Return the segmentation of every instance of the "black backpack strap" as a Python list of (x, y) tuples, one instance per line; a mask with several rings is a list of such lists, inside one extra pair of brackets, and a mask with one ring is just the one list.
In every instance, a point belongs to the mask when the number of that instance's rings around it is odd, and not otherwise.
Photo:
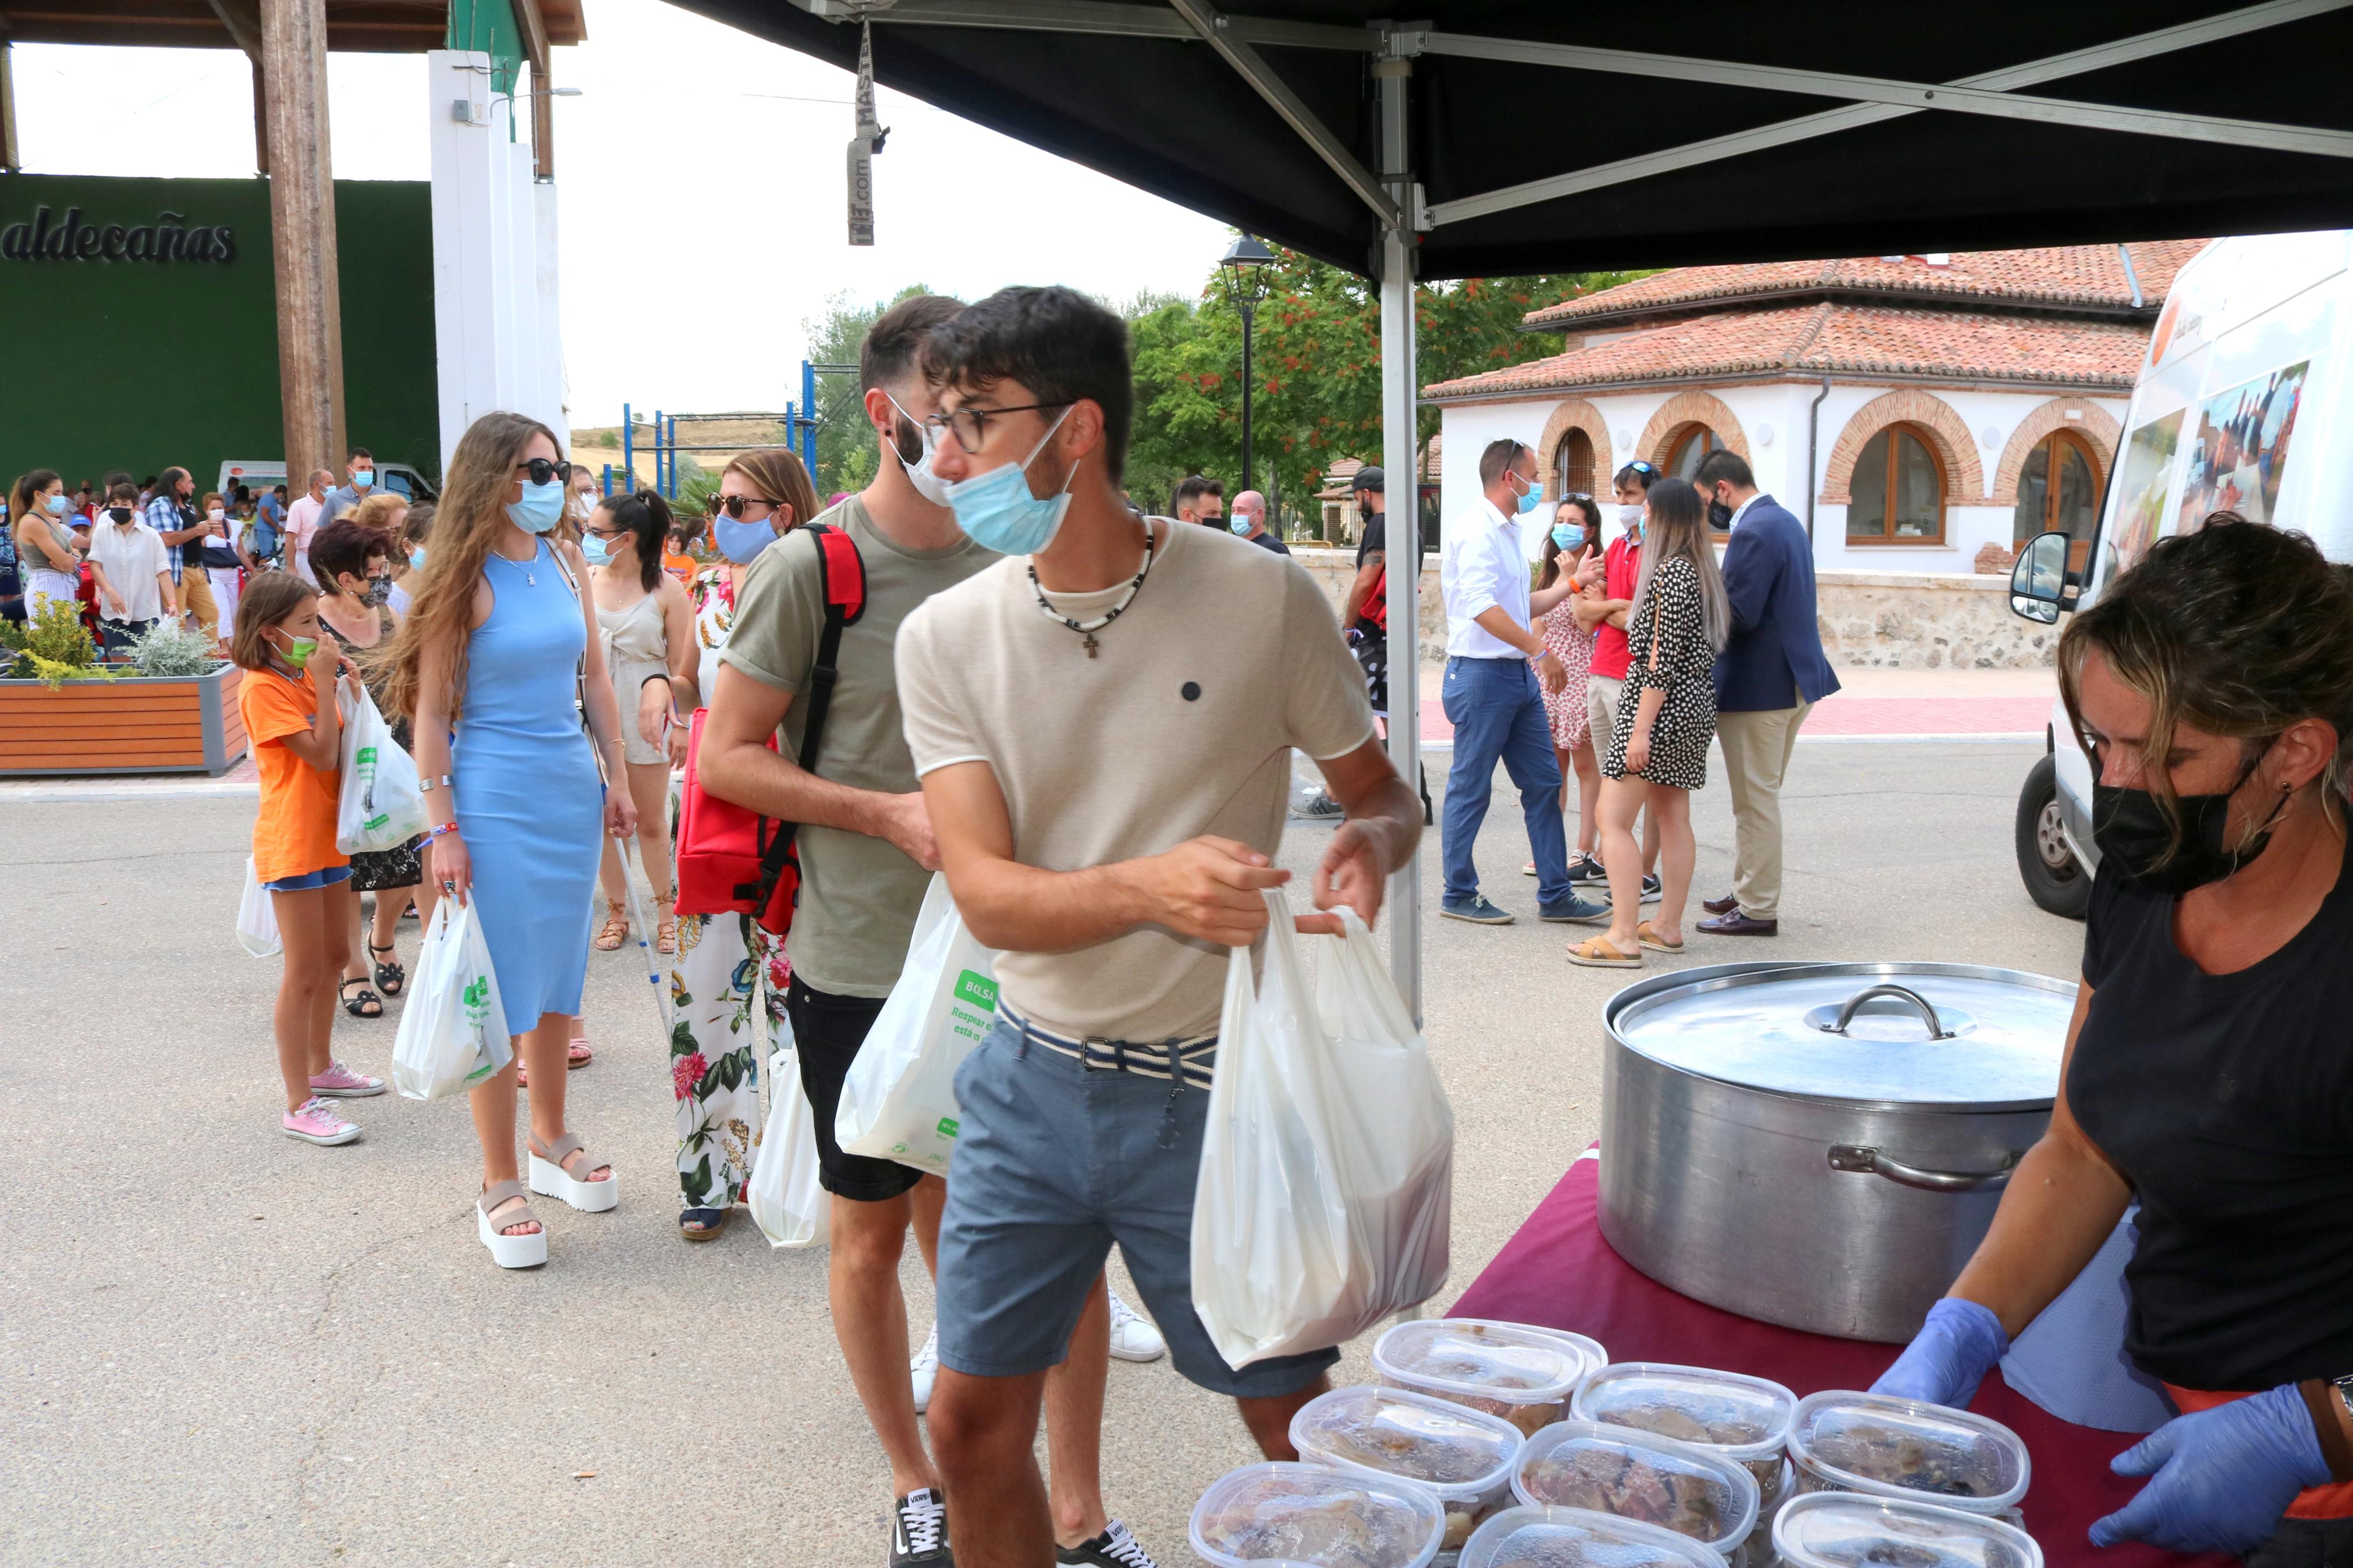
[[(797, 760), (801, 770), (814, 773), (833, 691), (839, 679), (839, 650), (846, 626), (861, 616), (864, 606), (862, 560), (848, 533), (828, 525), (812, 525), (808, 531), (817, 538), (826, 619), (809, 679), (804, 733)], [(762, 855), (760, 878), (754, 889), (754, 913), (765, 910), (792, 852), (797, 824), (763, 817), (758, 828)]]

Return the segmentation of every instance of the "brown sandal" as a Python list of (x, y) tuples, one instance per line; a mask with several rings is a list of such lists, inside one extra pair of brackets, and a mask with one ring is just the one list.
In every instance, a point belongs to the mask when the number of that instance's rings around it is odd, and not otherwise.
[(629, 928), (626, 915), (626, 901), (606, 899), (609, 916), (593, 941), (594, 947), (600, 951), (610, 952), (618, 951), (629, 937)]
[(675, 885), (668, 893), (657, 896), (658, 910), (661, 911), (656, 922), (655, 947), (661, 954), (671, 955), (677, 952), (678, 921), (675, 907), (678, 889)]
[(1639, 949), (1630, 956), (1617, 950), (1606, 937), (1597, 937), (1567, 948), (1567, 957), (1571, 963), (1589, 967), (1641, 968), (1644, 965)]

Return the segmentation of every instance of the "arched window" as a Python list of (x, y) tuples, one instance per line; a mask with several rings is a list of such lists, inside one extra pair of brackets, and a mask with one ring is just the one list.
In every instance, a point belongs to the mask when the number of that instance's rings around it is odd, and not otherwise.
[(1725, 448), (1725, 444), (1712, 428), (1704, 425), (1694, 424), (1674, 435), (1663, 469), (1670, 476), (1695, 482), (1699, 465), (1709, 453)]
[(2021, 543), (2045, 531), (2063, 531), (2080, 542), (2090, 539), (2100, 500), (2099, 466), (2087, 441), (2075, 431), (2062, 429), (2053, 432), (2031, 451), (2020, 473), (2013, 531), (2014, 542)]
[(1852, 468), (1846, 537), (1853, 543), (1943, 543), (1945, 535), (1944, 516), (1946, 481), (1942, 468), (1925, 432), (1915, 426), (1897, 424), (1877, 433), (1869, 441)]
[(1589, 436), (1580, 427), (1571, 426), (1556, 448), (1557, 484), (1555, 492), (1556, 498), (1571, 494), (1594, 494), (1595, 479), (1593, 446)]

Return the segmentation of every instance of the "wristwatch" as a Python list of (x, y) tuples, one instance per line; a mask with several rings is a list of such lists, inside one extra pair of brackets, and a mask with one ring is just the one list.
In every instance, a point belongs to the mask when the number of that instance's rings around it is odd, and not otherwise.
[(2353, 1418), (2353, 1373), (2349, 1373), (2328, 1382), (2348, 1418)]

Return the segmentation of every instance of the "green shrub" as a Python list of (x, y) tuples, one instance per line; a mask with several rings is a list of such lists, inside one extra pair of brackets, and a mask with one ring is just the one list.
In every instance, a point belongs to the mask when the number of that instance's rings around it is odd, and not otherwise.
[(12, 628), (5, 643), (16, 654), (11, 673), (19, 679), (37, 679), (53, 690), (69, 679), (112, 679), (113, 673), (97, 667), (97, 647), (80, 619), (78, 603), (53, 599), (21, 628)]
[(186, 678), (207, 674), (221, 662), (216, 643), (200, 631), (185, 629), (167, 616), (129, 644), (130, 658), (142, 676), (164, 678)]

